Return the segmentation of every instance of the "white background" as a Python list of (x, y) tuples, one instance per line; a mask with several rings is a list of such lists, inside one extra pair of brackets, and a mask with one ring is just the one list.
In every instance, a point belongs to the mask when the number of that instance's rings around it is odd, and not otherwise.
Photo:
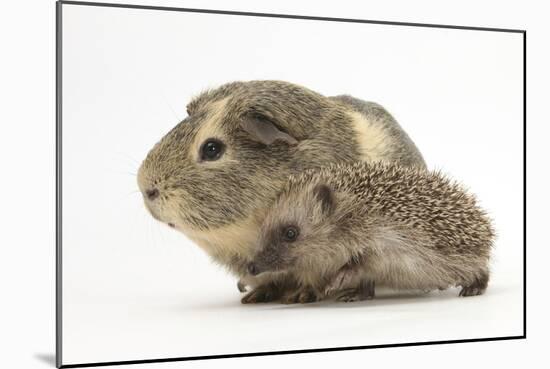
[[(2, 72), (10, 87), (3, 90), (6, 111), (2, 128), (8, 132), (3, 135), (2, 160), (4, 171), (2, 186), (6, 204), (2, 222), (5, 226), (2, 233), (4, 286), (8, 302), (4, 304), (4, 332), (2, 345), (6, 347), (8, 363), (13, 367), (18, 363), (23, 367), (46, 365), (53, 352), (53, 275), (54, 207), (53, 60), (53, 6), (40, 5), (50, 14), (49, 22), (36, 10), (24, 13), (30, 21), (5, 22), (4, 36), (18, 34), (17, 38), (5, 40), (14, 49), (4, 57)], [(502, 5), (484, 8), (476, 7), (473, 13), (462, 1), (460, 7), (441, 9), (415, 4), (416, 12), (406, 7), (389, 6), (384, 8), (365, 5), (360, 9), (341, 4), (316, 8), (315, 14), (366, 18), (524, 28), (530, 30), (529, 98), (529, 129), (530, 157), (539, 161), (530, 164), (529, 197), (529, 246), (529, 339), (525, 341), (379, 350), (280, 357), (253, 358), (180, 364), (164, 364), (165, 367), (187, 366), (196, 367), (228, 365), (273, 367), (297, 362), (303, 364), (342, 365), (342, 361), (381, 365), (397, 365), (404, 362), (410, 364), (415, 361), (423, 366), (439, 365), (444, 357), (453, 358), (444, 362), (450, 367), (462, 367), (473, 363), (517, 365), (535, 356), (545, 334), (547, 305), (544, 301), (544, 250), (542, 235), (546, 201), (537, 190), (545, 189), (544, 172), (531, 169), (544, 167), (544, 156), (540, 149), (544, 141), (543, 123), (547, 121), (543, 113), (546, 76), (540, 67), (548, 65), (547, 55), (540, 53), (546, 37), (536, 16), (541, 10), (517, 8)], [(245, 4), (232, 9), (314, 14), (306, 4), (290, 6), (281, 2), (274, 7)], [(199, 3), (185, 2), (185, 6), (198, 6)], [(390, 107), (402, 121), (402, 114)], [(210, 1), (213, 8), (223, 6)], [(413, 136), (421, 146), (420, 137)], [(430, 164), (438, 163), (429, 157)], [(496, 14), (492, 11), (503, 6)]]

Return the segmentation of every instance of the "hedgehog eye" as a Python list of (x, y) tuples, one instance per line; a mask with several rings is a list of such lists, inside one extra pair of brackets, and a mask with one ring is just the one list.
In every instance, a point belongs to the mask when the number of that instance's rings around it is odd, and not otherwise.
[(214, 161), (219, 159), (223, 154), (225, 146), (222, 142), (216, 139), (207, 139), (203, 144), (200, 149), (201, 155), (201, 159), (207, 161)]
[(289, 226), (289, 227), (284, 228), (283, 233), (283, 239), (288, 242), (293, 242), (297, 239), (299, 232), (297, 228), (293, 226)]

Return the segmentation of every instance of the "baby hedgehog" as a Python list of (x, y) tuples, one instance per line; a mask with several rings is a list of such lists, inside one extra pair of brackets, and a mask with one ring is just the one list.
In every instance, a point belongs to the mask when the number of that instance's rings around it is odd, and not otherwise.
[(460, 296), (480, 295), (486, 290), (489, 276), (488, 264), (495, 234), (488, 216), (476, 203), (475, 197), (467, 192), (459, 185), (439, 173), (384, 163), (362, 163), (333, 165), (322, 169), (310, 170), (291, 178), (264, 220), (256, 254), (248, 269), (252, 275), (268, 272), (286, 272), (294, 276), (298, 282), (296, 288), (282, 297), (282, 303), (311, 302), (331, 297), (341, 301), (355, 301), (374, 297), (374, 285), (398, 289), (430, 290), (461, 286)]

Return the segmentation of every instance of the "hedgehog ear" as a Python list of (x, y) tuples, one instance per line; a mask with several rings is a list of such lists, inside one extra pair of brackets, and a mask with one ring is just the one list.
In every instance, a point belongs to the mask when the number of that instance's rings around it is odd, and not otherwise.
[(246, 116), (242, 121), (241, 126), (254, 140), (260, 142), (265, 145), (270, 145), (277, 141), (283, 141), (290, 145), (295, 145), (299, 142), (295, 138), (278, 128), (272, 121), (272, 120), (260, 114), (255, 113)]
[(333, 211), (334, 205), (334, 197), (332, 189), (328, 185), (324, 184), (319, 184), (314, 187), (313, 191), (316, 198), (321, 204), (321, 207), (323, 214), (328, 215)]

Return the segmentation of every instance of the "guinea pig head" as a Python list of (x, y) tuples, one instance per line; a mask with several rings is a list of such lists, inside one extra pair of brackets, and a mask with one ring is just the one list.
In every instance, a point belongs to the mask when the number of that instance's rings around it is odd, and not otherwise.
[(267, 83), (235, 82), (201, 94), (188, 105), (188, 117), (178, 124), (151, 149), (138, 171), (138, 184), (143, 196), (146, 207), (154, 218), (181, 230), (201, 231), (229, 225), (254, 214), (257, 209), (267, 207), (274, 199), (296, 162), (298, 143), (306, 137), (304, 128), (297, 113), (284, 108), (284, 93), (278, 86)]

